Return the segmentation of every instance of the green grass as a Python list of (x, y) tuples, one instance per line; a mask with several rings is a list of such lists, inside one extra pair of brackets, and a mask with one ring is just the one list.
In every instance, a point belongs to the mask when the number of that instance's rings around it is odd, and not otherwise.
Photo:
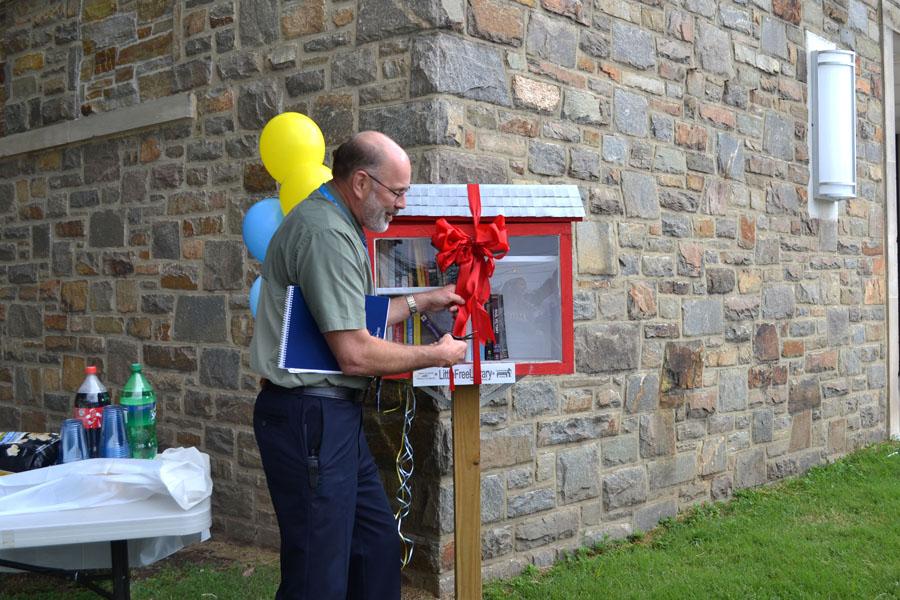
[(542, 574), (533, 568), (518, 578), (486, 586), (484, 599), (512, 598), (550, 600), (633, 598), (676, 599), (694, 598), (779, 599), (823, 598), (874, 599), (900, 598), (900, 444), (886, 443), (858, 452), (828, 466), (814, 468), (806, 476), (771, 487), (739, 492), (731, 503), (703, 504), (678, 520), (668, 520), (649, 534), (631, 542), (601, 544), (597, 549), (578, 551)]
[[(517, 579), (485, 585), (485, 600), (513, 598), (551, 600), (638, 598), (667, 599), (706, 598), (771, 599), (835, 598), (900, 599), (900, 444), (884, 443), (856, 453), (833, 464), (813, 469), (806, 476), (767, 488), (739, 492), (731, 503), (703, 504), (677, 520), (669, 519), (651, 533), (634, 535), (629, 541), (606, 542), (593, 549), (582, 549), (543, 573), (531, 566)], [(209, 551), (201, 543), (147, 569), (133, 570), (132, 599), (137, 600), (239, 600), (272, 599), (278, 583), (278, 567), (271, 554), (263, 560), (251, 551), (224, 558)], [(0, 600), (96, 600), (96, 595), (66, 583), (31, 575), (0, 575)]]

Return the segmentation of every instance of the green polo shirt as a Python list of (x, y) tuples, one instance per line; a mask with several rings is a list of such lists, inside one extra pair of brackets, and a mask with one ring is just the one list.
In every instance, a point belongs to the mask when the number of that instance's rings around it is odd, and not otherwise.
[(328, 189), (339, 206), (331, 202), (317, 190), (290, 211), (274, 235), (266, 251), (253, 337), (250, 348), (251, 367), (263, 377), (278, 385), (286, 387), (309, 386), (345, 386), (365, 390), (370, 378), (337, 374), (302, 373), (294, 374), (278, 367), (280, 343), (287, 285), (300, 286), (307, 305), (322, 332), (362, 329), (366, 328), (364, 295), (375, 293), (367, 251), (362, 241), (363, 230), (353, 217), (336, 188), (328, 184)]

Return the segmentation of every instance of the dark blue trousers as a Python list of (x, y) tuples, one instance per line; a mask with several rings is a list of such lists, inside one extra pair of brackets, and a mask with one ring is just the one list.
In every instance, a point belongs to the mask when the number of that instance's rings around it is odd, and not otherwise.
[(400, 548), (396, 524), (362, 428), (362, 404), (355, 401), (315, 395), (307, 389), (300, 391), (269, 385), (257, 396), (254, 413), (254, 429), (271, 497), (280, 528), (281, 581), (276, 600), (396, 600), (400, 598)]

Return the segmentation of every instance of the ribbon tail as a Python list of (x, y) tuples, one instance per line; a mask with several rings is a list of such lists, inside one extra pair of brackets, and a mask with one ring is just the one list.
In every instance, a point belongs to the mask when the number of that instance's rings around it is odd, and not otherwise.
[(481, 344), (477, 332), (473, 339), (473, 385), (481, 385), (482, 381), (481, 374), (481, 367), (480, 352)]
[(456, 389), (454, 377), (454, 371), (453, 366), (450, 367), (449, 378), (449, 384), (450, 390), (452, 393)]

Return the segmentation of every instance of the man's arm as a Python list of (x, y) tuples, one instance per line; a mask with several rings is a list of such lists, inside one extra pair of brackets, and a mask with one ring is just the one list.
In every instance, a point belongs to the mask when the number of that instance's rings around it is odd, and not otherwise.
[(439, 366), (449, 367), (463, 360), (467, 349), (467, 342), (453, 339), (449, 334), (445, 335), (436, 343), (421, 346), (399, 344), (374, 337), (365, 329), (326, 332), (324, 336), (342, 371), (345, 375), (364, 376), (373, 376), (397, 374), (417, 369)]
[[(450, 309), (454, 313), (457, 306), (464, 303), (464, 299), (455, 293), (455, 283), (437, 289), (419, 293), (413, 295), (419, 311), (423, 313)], [(411, 315), (405, 296), (391, 298), (388, 316), (388, 326), (406, 320)]]

